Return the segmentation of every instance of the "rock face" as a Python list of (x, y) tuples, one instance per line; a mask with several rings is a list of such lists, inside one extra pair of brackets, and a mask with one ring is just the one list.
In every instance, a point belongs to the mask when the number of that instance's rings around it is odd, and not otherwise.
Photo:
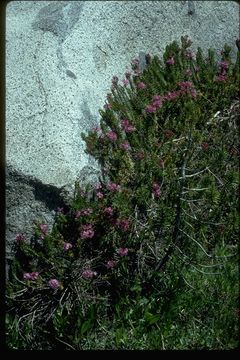
[[(96, 176), (99, 170), (96, 162), (83, 152), (85, 145), (81, 138), (81, 133), (97, 125), (99, 118), (98, 109), (103, 106), (110, 88), (112, 75), (117, 75), (121, 80), (133, 57), (146, 53), (160, 54), (171, 40), (180, 40), (181, 35), (189, 35), (193, 41), (193, 46), (200, 46), (206, 49), (210, 47), (220, 50), (226, 41), (235, 49), (234, 42), (238, 36), (239, 24), (239, 5), (232, 1), (31, 1), (15, 1), (8, 4), (6, 11), (6, 136), (7, 184), (6, 200), (7, 206), (7, 245), (12, 242), (17, 231), (31, 233), (32, 219), (44, 215), (49, 222), (52, 218), (51, 211), (62, 202), (61, 189), (65, 186), (72, 188), (75, 180), (84, 178), (90, 181)], [(37, 195), (36, 188), (41, 192), (41, 196)], [(49, 193), (52, 200), (48, 203)]]

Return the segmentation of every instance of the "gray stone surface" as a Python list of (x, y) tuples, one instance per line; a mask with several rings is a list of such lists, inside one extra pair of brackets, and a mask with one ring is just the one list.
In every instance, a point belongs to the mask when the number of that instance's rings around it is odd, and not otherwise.
[[(234, 43), (239, 31), (239, 5), (232, 1), (13, 1), (7, 7), (6, 16), (6, 146), (7, 164), (14, 170), (8, 180), (7, 206), (8, 210), (7, 223), (8, 230), (7, 239), (12, 238), (16, 231), (28, 227), (33, 216), (41, 215), (41, 211), (48, 213), (52, 209), (44, 208), (44, 199), (35, 199), (34, 190), (37, 182), (59, 189), (66, 185), (71, 188), (76, 178), (80, 178), (84, 172), (90, 178), (98, 170), (97, 163), (84, 153), (84, 144), (79, 133), (96, 125), (99, 119), (98, 109), (103, 106), (110, 88), (112, 75), (118, 75), (122, 80), (132, 58), (145, 52), (160, 53), (171, 40), (179, 40), (182, 35), (188, 35), (194, 40), (193, 47), (202, 46), (205, 50), (211, 46), (219, 51), (226, 41), (235, 48)], [(21, 173), (21, 179), (16, 175)]]

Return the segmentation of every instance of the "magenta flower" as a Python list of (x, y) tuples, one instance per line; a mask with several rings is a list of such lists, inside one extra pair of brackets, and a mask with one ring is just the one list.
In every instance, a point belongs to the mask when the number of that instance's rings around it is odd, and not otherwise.
[(217, 76), (216, 77), (215, 81), (218, 82), (225, 82), (226, 80), (226, 75), (221, 74)]
[(161, 107), (162, 103), (161, 101), (154, 101), (152, 104), (152, 106), (156, 108), (156, 110)]
[(44, 224), (40, 224), (39, 227), (43, 235), (47, 235), (48, 231), (48, 225)]
[(50, 279), (48, 282), (49, 287), (55, 290), (59, 288), (61, 286), (60, 282), (56, 279), (52, 278), (54, 279)]
[(106, 137), (110, 139), (110, 140), (114, 142), (115, 141), (117, 140), (117, 134), (115, 132), (111, 131), (110, 131), (106, 133)]
[(125, 119), (121, 120), (121, 125), (123, 130), (127, 133), (131, 133), (135, 131), (136, 129), (135, 127), (130, 124), (129, 120)]
[(152, 187), (152, 191), (155, 197), (157, 198), (161, 196), (161, 190), (159, 184), (155, 183), (153, 183)]
[(219, 63), (218, 63), (221, 69), (227, 70), (229, 67), (229, 62), (227, 61), (221, 60), (223, 61), (219, 61)]
[(166, 59), (166, 64), (170, 65), (174, 65), (175, 63), (175, 61), (173, 57), (169, 58), (167, 61)]
[(114, 268), (116, 266), (117, 262), (113, 260), (109, 260), (106, 265), (107, 268), (110, 269)]
[(85, 279), (91, 279), (98, 274), (96, 273), (98, 272), (90, 270), (86, 270), (82, 272), (82, 277)]
[(122, 230), (127, 231), (129, 228), (129, 223), (128, 219), (123, 219), (118, 221), (118, 225)]
[(62, 207), (57, 207), (57, 213), (59, 214), (64, 212), (64, 208)]
[(181, 93), (181, 91), (172, 91), (174, 92), (169, 92), (164, 96), (164, 100), (170, 101), (175, 100), (178, 98)]
[(184, 82), (179, 82), (178, 85), (180, 86), (181, 90), (185, 91), (192, 88), (193, 86), (192, 82), (190, 81), (182, 81)]
[(162, 101), (162, 97), (159, 95), (154, 95), (153, 97), (153, 101)]
[(95, 233), (94, 232), (91, 224), (85, 224), (87, 225), (83, 225), (83, 230), (81, 231), (81, 235), (80, 233), (82, 239), (86, 239), (91, 238), (93, 237)]
[(82, 211), (78, 211), (80, 210), (76, 211), (75, 215), (75, 219), (77, 219), (82, 216)]
[(72, 249), (73, 245), (71, 243), (65, 242), (64, 243), (64, 251), (68, 251), (68, 250)]
[(107, 186), (108, 190), (113, 191), (111, 192), (116, 192), (120, 190), (121, 187), (119, 187), (121, 186), (115, 183), (109, 183)]
[(24, 273), (23, 275), (23, 279), (26, 280), (30, 280), (34, 281), (37, 280), (37, 279), (39, 275), (39, 273), (37, 272), (33, 272), (29, 273)]
[(20, 234), (17, 234), (15, 238), (16, 242), (19, 244), (23, 243), (25, 239), (24, 235)]
[(113, 208), (111, 207), (107, 207), (104, 209), (104, 213), (107, 215), (112, 216), (113, 214)]
[(98, 199), (102, 199), (104, 196), (105, 195), (101, 192), (97, 192), (96, 195)]
[(130, 125), (129, 126), (125, 128), (125, 132), (127, 133), (131, 133), (137, 130), (136, 129), (134, 126)]
[(147, 107), (146, 105), (145, 111), (148, 113), (155, 113), (157, 109), (156, 108), (156, 107), (152, 105), (148, 105)]
[(102, 184), (101, 183), (97, 183), (94, 188), (97, 190), (102, 189)]
[(140, 89), (145, 89), (146, 88), (146, 84), (142, 82), (141, 82), (137, 84), (137, 88)]
[(128, 141), (123, 142), (121, 145), (120, 143), (120, 148), (124, 150), (129, 150), (130, 149), (130, 145), (129, 145)]
[(127, 256), (128, 252), (128, 248), (119, 248), (117, 251), (118, 255), (122, 257)]
[(129, 84), (129, 80), (127, 79), (123, 79), (125, 80), (122, 80), (123, 85), (126, 86)]
[(194, 100), (197, 96), (197, 92), (196, 89), (191, 89), (190, 92), (190, 94)]

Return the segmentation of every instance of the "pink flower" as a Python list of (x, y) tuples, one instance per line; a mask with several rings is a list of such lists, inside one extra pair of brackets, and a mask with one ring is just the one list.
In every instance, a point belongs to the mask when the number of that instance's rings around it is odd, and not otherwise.
[(117, 251), (118, 255), (122, 257), (125, 256), (127, 256), (128, 252), (128, 248), (119, 248)]
[(126, 86), (129, 84), (129, 80), (127, 79), (123, 79), (125, 80), (122, 80), (123, 85)]
[(123, 130), (127, 133), (131, 133), (135, 131), (137, 129), (129, 123), (129, 120), (125, 119), (123, 120), (121, 120), (121, 125)]
[(98, 272), (90, 270), (86, 270), (82, 272), (82, 277), (85, 279), (91, 279), (98, 274), (96, 273)]
[(161, 101), (162, 99), (163, 98), (159, 95), (154, 95), (153, 97), (153, 101)]
[(121, 187), (119, 187), (121, 186), (115, 183), (109, 183), (107, 186), (108, 190), (113, 191), (111, 192), (116, 192), (120, 190)]
[(218, 82), (225, 82), (226, 80), (226, 75), (221, 74), (217, 76), (216, 77), (215, 81)]
[(71, 243), (65, 242), (64, 243), (64, 251), (68, 251), (68, 250), (72, 249), (73, 245)]
[(62, 207), (57, 207), (57, 213), (59, 214), (64, 212), (64, 208)]
[(197, 93), (196, 89), (191, 89), (190, 91), (190, 95), (193, 96), (191, 97), (195, 99), (197, 97)]
[(140, 89), (145, 89), (146, 87), (145, 83), (141, 82), (137, 84), (137, 88)]
[(175, 100), (178, 98), (181, 92), (182, 91), (172, 91), (174, 92), (169, 92), (164, 96), (164, 100), (170, 101)]
[(37, 280), (37, 279), (39, 275), (39, 273), (37, 272), (33, 272), (29, 273), (24, 273), (23, 275), (23, 279), (26, 280), (30, 280), (34, 281)]
[(17, 234), (15, 238), (15, 239), (18, 244), (23, 243), (25, 239), (24, 235), (20, 234)]
[(76, 211), (75, 215), (75, 219), (77, 219), (82, 215), (82, 211), (78, 211), (80, 210)]
[(48, 231), (48, 225), (44, 224), (40, 224), (39, 227), (43, 235), (47, 235)]
[(151, 105), (147, 105), (149, 106), (146, 106), (145, 111), (148, 113), (153, 113), (157, 111), (155, 110), (157, 110), (155, 106)]
[(59, 288), (61, 286), (60, 282), (56, 279), (50, 279), (48, 282), (49, 287), (55, 290)]
[(185, 91), (193, 87), (193, 85), (191, 81), (182, 81), (184, 82), (179, 82), (178, 85), (180, 86), (181, 90)]
[(155, 197), (157, 197), (157, 198), (161, 196), (161, 190), (159, 184), (155, 183), (153, 183), (152, 187), (152, 191)]
[(156, 108), (157, 110), (160, 106), (161, 107), (163, 99), (160, 95), (154, 95), (153, 98), (152, 102), (152, 106)]
[(229, 67), (229, 62), (227, 61), (221, 60), (223, 61), (219, 61), (219, 63), (218, 63), (221, 69), (227, 70)]
[(113, 211), (112, 207), (107, 207), (104, 209), (104, 213), (107, 215), (112, 216), (113, 215)]
[(91, 224), (85, 224), (87, 225), (83, 225), (83, 230), (81, 231), (81, 235), (80, 233), (82, 239), (92, 238), (93, 237), (95, 233), (94, 232)]
[(128, 219), (123, 219), (118, 221), (118, 225), (121, 229), (125, 231), (129, 229), (129, 223)]
[(104, 196), (105, 195), (101, 192), (97, 192), (96, 195), (98, 199), (102, 199)]
[(114, 268), (116, 266), (117, 262), (113, 260), (109, 260), (106, 265), (107, 268), (110, 269)]
[(106, 133), (106, 137), (108, 137), (112, 142), (113, 140), (113, 142), (117, 140), (117, 134), (115, 132), (111, 131), (110, 131)]
[(104, 106), (104, 109), (107, 109), (105, 110), (110, 109), (108, 110), (112, 109), (112, 105), (108, 103), (107, 102)]
[(137, 130), (136, 129), (134, 126), (130, 125), (129, 126), (125, 128), (125, 132), (127, 133), (131, 133)]
[(124, 142), (121, 144), (120, 143), (120, 148), (124, 150), (129, 150), (130, 148), (130, 146), (128, 142), (126, 141)]
[(167, 61), (166, 59), (166, 64), (170, 65), (174, 65), (175, 63), (175, 61), (173, 57), (169, 58)]
[(97, 183), (94, 188), (97, 190), (102, 189), (102, 184), (101, 183)]

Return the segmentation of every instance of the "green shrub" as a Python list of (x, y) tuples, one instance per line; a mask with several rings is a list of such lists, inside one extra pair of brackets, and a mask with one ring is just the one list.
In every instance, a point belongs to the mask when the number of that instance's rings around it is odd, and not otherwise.
[[(237, 127), (239, 104), (239, 50), (235, 64), (231, 59), (229, 46), (225, 45), (218, 62), (215, 58), (215, 53), (211, 48), (205, 58), (200, 47), (195, 56), (190, 49), (191, 41), (186, 37), (181, 37), (181, 47), (175, 42), (167, 46), (162, 60), (157, 56), (146, 55), (146, 68), (141, 72), (138, 58), (132, 61), (132, 70), (122, 82), (113, 76), (111, 92), (101, 113), (100, 127), (81, 135), (86, 143), (86, 152), (98, 160), (103, 172), (98, 184), (83, 189), (76, 183), (74, 199), (63, 209), (58, 209), (55, 223), (51, 232), (43, 222), (36, 223), (35, 235), (29, 244), (20, 233), (16, 237), (15, 256), (11, 264), (7, 289), (7, 335), (9, 348), (39, 349), (132, 348), (158, 349), (171, 348), (232, 348), (236, 346), (237, 317), (234, 313), (237, 303), (237, 293), (227, 285), (236, 281), (236, 247), (238, 235), (237, 196), (239, 183), (238, 161), (239, 153)], [(105, 335), (110, 339), (108, 344), (103, 340)], [(204, 297), (205, 287), (210, 298)], [(227, 305), (218, 299), (222, 295)], [(208, 312), (212, 315), (204, 324)], [(104, 330), (107, 325), (111, 330)]]

